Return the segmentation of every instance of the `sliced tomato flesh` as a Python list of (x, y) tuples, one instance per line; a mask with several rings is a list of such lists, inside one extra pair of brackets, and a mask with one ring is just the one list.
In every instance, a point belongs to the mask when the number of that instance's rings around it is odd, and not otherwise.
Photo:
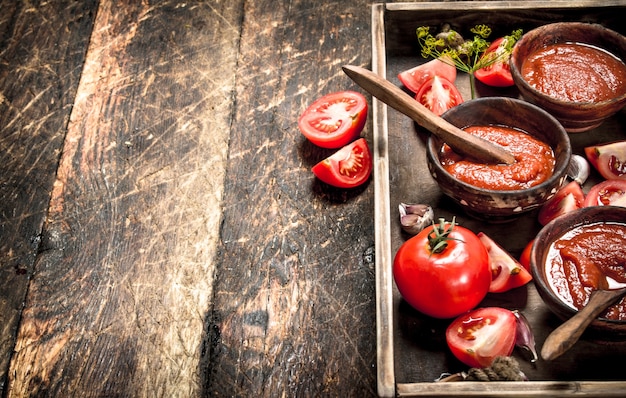
[(457, 74), (456, 68), (451, 60), (446, 61), (439, 59), (435, 59), (416, 66), (410, 69), (403, 71), (398, 74), (398, 77), (402, 84), (413, 93), (417, 93), (423, 84), (433, 77), (438, 76), (443, 77), (452, 82), (455, 81)]
[(509, 64), (510, 54), (506, 51), (507, 42), (503, 36), (493, 42), (483, 55), (480, 62), (493, 62), (488, 65), (474, 72), (474, 76), (480, 81), (485, 84), (496, 87), (506, 87), (513, 86), (514, 83)]
[(626, 141), (618, 141), (614, 142), (587, 147), (584, 150), (585, 154), (588, 160), (600, 174), (603, 177), (608, 180), (611, 179), (626, 179)]
[(516, 336), (516, 318), (512, 311), (498, 307), (486, 307), (473, 310), (460, 316), (452, 322), (446, 331), (446, 341), (452, 353), (462, 362), (471, 367), (481, 368), (490, 366), (494, 359), (499, 356), (509, 356), (514, 349)]
[(453, 83), (443, 77), (435, 76), (422, 85), (415, 98), (419, 102), (432, 112), (439, 116), (449, 109), (463, 102), (463, 99), (460, 93)]
[(501, 293), (524, 285), (532, 280), (532, 276), (528, 270), (509, 253), (483, 232), (479, 232), (477, 235), (487, 250), (489, 258), (489, 263), (492, 274), (492, 281), (489, 290), (492, 293)]
[(312, 103), (302, 114), (297, 122), (302, 134), (314, 144), (326, 148), (340, 148), (357, 139), (364, 127), (367, 117), (368, 105), (364, 96), (358, 92), (348, 91), (343, 91), (325, 95)]
[(593, 206), (606, 206), (606, 205), (626, 207), (626, 180), (618, 179), (613, 179), (609, 180), (606, 180), (595, 185), (588, 192), (584, 202), (584, 207)]
[(585, 196), (580, 185), (576, 181), (572, 181), (560, 189), (554, 196), (544, 203), (539, 212), (538, 217), (539, 222), (543, 225), (545, 225), (558, 216), (577, 209), (583, 207), (585, 199)]
[(372, 161), (371, 154), (367, 142), (364, 138), (360, 138), (352, 143), (345, 146), (327, 158), (316, 164), (312, 169), (314, 175), (322, 181), (330, 185), (340, 188), (352, 188), (360, 185), (367, 181), (372, 171)]

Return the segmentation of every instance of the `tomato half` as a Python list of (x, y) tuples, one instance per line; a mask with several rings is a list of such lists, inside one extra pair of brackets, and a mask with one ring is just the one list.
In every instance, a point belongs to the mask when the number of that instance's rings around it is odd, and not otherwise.
[(479, 368), (490, 366), (494, 359), (499, 356), (510, 356), (515, 346), (516, 334), (516, 318), (512, 311), (498, 307), (487, 307), (477, 309), (462, 315), (453, 321), (446, 331), (446, 341), (453, 355), (462, 362), (470, 367)]
[(456, 67), (452, 64), (452, 60), (448, 63), (438, 59), (434, 59), (425, 63), (404, 71), (398, 74), (398, 78), (407, 89), (414, 93), (417, 93), (423, 84), (430, 79), (435, 76), (443, 77), (452, 82), (456, 80), (457, 72)]
[(360, 185), (367, 181), (372, 171), (372, 162), (371, 153), (367, 141), (363, 138), (361, 138), (347, 145), (327, 158), (315, 165), (312, 169), (313, 174), (322, 181), (330, 185), (340, 188), (352, 188)]
[(453, 83), (443, 77), (435, 76), (422, 85), (415, 98), (423, 105), (434, 113), (439, 116), (449, 109), (463, 102), (463, 99), (460, 93)]
[(526, 270), (530, 271), (530, 255), (532, 250), (533, 242), (534, 244), (534, 239), (532, 239), (525, 247), (521, 253), (519, 262)]
[(501, 293), (524, 285), (532, 280), (532, 275), (514, 258), (510, 254), (483, 232), (479, 232), (477, 235), (487, 250), (489, 257), (489, 263), (492, 275), (492, 280), (489, 288), (489, 292), (494, 293)]
[(584, 148), (587, 159), (605, 179), (626, 179), (626, 141), (616, 141), (618, 142), (607, 143), (599, 145)]
[(424, 314), (437, 318), (453, 318), (476, 307), (487, 294), (491, 280), (487, 251), (478, 238), (472, 231), (453, 223), (441, 223), (428, 227), (405, 242), (396, 253), (393, 266), (393, 274), (396, 285), (403, 298), (413, 307)]
[(316, 145), (326, 148), (340, 148), (357, 139), (364, 127), (367, 118), (368, 104), (364, 96), (358, 92), (348, 91), (343, 91), (325, 95), (312, 103), (301, 115), (298, 121), (299, 129), (306, 138)]
[(585, 198), (581, 186), (576, 181), (572, 181), (560, 189), (554, 196), (544, 203), (539, 212), (538, 217), (539, 222), (543, 225), (545, 225), (553, 219), (561, 215), (579, 208), (583, 207)]
[(588, 192), (584, 202), (584, 207), (595, 206), (602, 206), (609, 205), (626, 207), (626, 180), (618, 179), (614, 179), (610, 180), (606, 180), (595, 185)]
[(498, 58), (498, 60), (489, 65), (474, 72), (474, 76), (483, 83), (491, 86), (500, 87), (506, 87), (513, 86), (514, 83), (509, 64), (510, 54), (511, 53), (506, 50), (507, 42), (504, 37), (502, 37), (494, 41), (483, 54), (479, 62), (488, 62), (492, 59)]

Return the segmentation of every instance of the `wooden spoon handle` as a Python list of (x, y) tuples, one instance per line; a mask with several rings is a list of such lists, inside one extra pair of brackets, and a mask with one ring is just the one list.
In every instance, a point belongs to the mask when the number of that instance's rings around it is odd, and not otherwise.
[(593, 291), (587, 304), (573, 316), (553, 331), (547, 338), (544, 343), (541, 351), (541, 355), (544, 360), (552, 360), (558, 357), (571, 348), (578, 340), (588, 325), (596, 318), (607, 308), (626, 293), (626, 288), (612, 290), (599, 290)]
[(346, 74), (360, 86), (381, 101), (409, 117), (444, 141), (456, 152), (488, 163), (511, 164), (515, 162), (514, 156), (504, 149), (488, 141), (472, 135), (455, 126), (433, 113), (398, 87), (387, 80), (368, 70), (357, 66), (347, 65), (342, 67)]

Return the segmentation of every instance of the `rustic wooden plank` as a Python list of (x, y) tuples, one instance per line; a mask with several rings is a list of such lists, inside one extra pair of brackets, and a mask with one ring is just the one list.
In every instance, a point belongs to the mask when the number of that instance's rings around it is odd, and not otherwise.
[[(261, 0), (247, 3), (242, 33), (240, 62), (237, 72), (237, 111), (233, 121), (225, 196), (224, 223), (220, 248), (222, 255), (216, 275), (214, 306), (208, 337), (211, 347), (207, 391), (216, 395), (245, 396), (254, 390), (255, 396), (375, 396), (376, 381), (375, 302), (373, 256), (373, 183), (351, 191), (332, 189), (316, 181), (310, 171), (310, 167), (333, 152), (314, 147), (299, 134), (296, 122), (299, 115), (315, 98), (330, 92), (348, 89), (359, 90), (341, 71), (343, 63), (370, 67), (370, 9), (368, 1), (328, 2)], [(369, 123), (364, 134), (369, 139), (371, 127)]]
[(201, 394), (200, 365), (202, 333), (211, 295), (215, 250), (219, 226), (226, 151), (232, 108), (232, 96), (242, 8), (240, 2), (161, 1), (156, 3), (102, 1), (100, 5), (68, 130), (34, 275), (28, 295), (9, 372), (8, 396), (197, 396)]
[(0, 394), (3, 395), (10, 356), (13, 351), (18, 324), (33, 266), (56, 172), (58, 161), (83, 63), (97, 5), (95, 1), (20, 2), (0, 1), (0, 174), (2, 178), (0, 189)]

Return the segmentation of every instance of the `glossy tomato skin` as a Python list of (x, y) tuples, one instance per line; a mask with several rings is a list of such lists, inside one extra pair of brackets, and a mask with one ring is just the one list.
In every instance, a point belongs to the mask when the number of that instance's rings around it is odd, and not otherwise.
[(530, 271), (530, 256), (534, 242), (534, 238), (532, 240), (528, 242), (526, 246), (524, 248), (520, 256), (520, 260), (519, 261), (522, 266), (528, 271)]
[(553, 219), (563, 214), (583, 207), (585, 198), (584, 194), (580, 185), (575, 180), (562, 187), (552, 198), (551, 198), (543, 204), (539, 212), (538, 217), (540, 224), (545, 225)]
[(463, 102), (462, 96), (454, 84), (450, 81), (443, 77), (435, 76), (422, 85), (416, 95), (415, 99), (434, 113), (439, 116), (449, 109)]
[(445, 77), (448, 81), (454, 82), (457, 75), (456, 67), (451, 62), (447, 63), (438, 59), (434, 59), (425, 63), (404, 71), (398, 74), (398, 78), (407, 89), (414, 93), (417, 93), (423, 84), (435, 76)]
[(488, 367), (497, 356), (510, 356), (515, 346), (516, 332), (516, 318), (512, 311), (498, 307), (486, 307), (474, 310), (460, 316), (454, 320), (446, 330), (446, 341), (451, 351), (455, 357), (468, 366), (476, 368)]
[(393, 273), (397, 288), (403, 297), (412, 307), (429, 316), (442, 319), (455, 317), (476, 307), (487, 294), (491, 280), (487, 252), (475, 233), (456, 224), (449, 236), (448, 246), (442, 253), (433, 253), (429, 248), (428, 237), (433, 231), (433, 226), (428, 227), (405, 242), (394, 256)]
[[(496, 87), (509, 87), (514, 85), (513, 78), (510, 69), (509, 62), (510, 56), (502, 56), (502, 59), (484, 68), (478, 70), (473, 73), (475, 77), (484, 84)], [(499, 53), (504, 50), (506, 43), (503, 37), (494, 41), (485, 52), (482, 57), (483, 59), (498, 56)]]
[(317, 164), (311, 170), (317, 178), (330, 185), (340, 188), (354, 188), (364, 183), (369, 179), (372, 169), (372, 159), (368, 144), (363, 137), (345, 146), (335, 153)]
[(584, 150), (586, 156), (588, 160), (601, 175), (603, 177), (608, 180), (611, 179), (622, 179), (626, 180), (626, 141), (618, 141), (614, 142), (587, 147)]
[(525, 285), (532, 280), (532, 274), (525, 268), (503, 248), (499, 245), (490, 237), (483, 232), (479, 232), (477, 235), (487, 250), (489, 257), (489, 263), (492, 276), (492, 280), (490, 285), (489, 292), (494, 293), (501, 293)]
[(586, 195), (584, 203), (584, 207), (595, 206), (606, 206), (606, 205), (626, 207), (626, 180), (620, 179), (609, 179), (601, 182), (593, 186)]
[(368, 102), (362, 94), (352, 91), (342, 91), (325, 95), (312, 103), (299, 117), (298, 124), (300, 130), (304, 136), (317, 146), (334, 149), (342, 147), (359, 138), (367, 119), (368, 109)]

